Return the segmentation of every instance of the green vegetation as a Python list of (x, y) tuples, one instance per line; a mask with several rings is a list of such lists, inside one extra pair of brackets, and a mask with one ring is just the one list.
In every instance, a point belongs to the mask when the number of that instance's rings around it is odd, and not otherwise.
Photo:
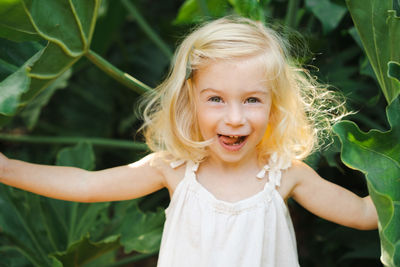
[[(297, 234), (301, 266), (379, 266), (380, 244), (383, 254), (382, 260), (386, 266), (400, 266), (400, 183), (400, 116), (400, 51), (399, 0), (293, 0), (188, 0), (184, 1), (104, 0), (8, 0), (0, 2), (0, 150), (10, 157), (38, 163), (75, 166), (87, 169), (101, 169), (132, 162), (144, 156), (147, 149), (140, 134), (135, 134), (141, 122), (134, 111), (142, 93), (157, 85), (165, 76), (175, 47), (182, 35), (196, 23), (230, 14), (237, 14), (266, 22), (287, 37), (292, 45), (292, 54), (322, 80), (340, 90), (348, 98), (348, 109), (358, 111), (334, 128), (338, 136), (329, 148), (311, 156), (308, 161), (322, 176), (361, 195), (368, 194), (367, 187), (378, 209), (380, 225), (379, 231), (364, 232), (344, 228), (316, 218), (293, 202), (289, 203)], [(153, 266), (158, 250), (164, 218), (163, 208), (169, 203), (168, 193), (163, 190), (141, 199), (114, 203), (83, 204), (54, 200), (0, 185), (0, 266), (134, 266)]]
[(400, 59), (399, 45), (400, 41), (400, 19), (392, 9), (393, 5), (392, 1), (372, 1), (348, 0), (347, 3), (355, 24), (360, 35), (362, 42), (379, 84), (388, 103), (387, 116), (391, 129), (385, 132), (374, 129), (365, 134), (352, 122), (344, 121), (334, 126), (342, 142), (342, 159), (344, 163), (353, 168), (363, 171), (368, 182), (368, 188), (378, 212), (379, 220), (379, 228), (382, 251), (382, 261), (385, 266), (400, 266), (400, 159), (400, 100), (398, 96), (400, 92), (400, 74), (398, 70)]

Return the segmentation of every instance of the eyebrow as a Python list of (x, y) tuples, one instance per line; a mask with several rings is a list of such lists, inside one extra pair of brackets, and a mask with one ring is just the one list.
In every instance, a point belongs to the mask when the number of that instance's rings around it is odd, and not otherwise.
[[(245, 93), (248, 94), (253, 94), (257, 93), (260, 94), (267, 95), (270, 93), (267, 91), (263, 90), (259, 90), (255, 89), (257, 90), (252, 90)], [(217, 92), (215, 93), (220, 93), (220, 91), (216, 89), (212, 88), (205, 88), (201, 90), (199, 94), (202, 94), (208, 91)]]

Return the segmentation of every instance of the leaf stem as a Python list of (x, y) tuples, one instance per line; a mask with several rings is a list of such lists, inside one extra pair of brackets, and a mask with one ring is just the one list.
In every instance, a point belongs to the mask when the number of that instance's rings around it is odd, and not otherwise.
[(123, 84), (137, 93), (142, 94), (152, 89), (148, 86), (135, 78), (124, 72), (123, 72), (110, 63), (92, 50), (88, 50), (85, 55), (90, 61), (107, 74), (119, 82)]
[(297, 13), (299, 8), (299, 4), (300, 4), (299, 0), (289, 0), (288, 7), (287, 5), (287, 10), (285, 20), (285, 24), (287, 27), (296, 28), (297, 28)]
[(171, 59), (173, 54), (168, 46), (159, 36), (149, 25), (147, 22), (132, 2), (128, 0), (122, 0), (122, 4), (125, 6), (128, 11), (134, 18), (140, 27), (144, 32), (160, 49), (168, 59)]
[(130, 141), (126, 140), (117, 140), (102, 138), (97, 138), (75, 137), (60, 137), (38, 136), (15, 135), (9, 134), (4, 134), (0, 133), (0, 140), (5, 141), (17, 142), (39, 144), (75, 144), (81, 142), (87, 142), (93, 145), (105, 147), (110, 147), (126, 149), (141, 150), (147, 150), (147, 146), (143, 143)]

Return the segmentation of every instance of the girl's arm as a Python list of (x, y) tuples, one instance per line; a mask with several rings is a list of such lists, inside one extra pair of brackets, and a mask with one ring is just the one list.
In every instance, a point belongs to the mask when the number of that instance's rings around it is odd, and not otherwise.
[(91, 172), (77, 168), (71, 167), (51, 166), (27, 163), (22, 161), (9, 159), (0, 153), (0, 182), (15, 187), (38, 194), (49, 197), (65, 200), (83, 202), (95, 202), (124, 200), (136, 198), (149, 194), (164, 187), (164, 177), (160, 169), (160, 164), (161, 160), (154, 159), (154, 154), (149, 155), (137, 162), (129, 165)]
[(296, 184), (292, 192), (293, 198), (306, 209), (318, 216), (333, 222), (346, 226), (362, 230), (376, 229), (378, 221), (376, 209), (370, 197), (366, 197), (362, 198), (346, 189), (321, 178), (312, 168), (301, 162), (296, 162), (293, 169), (289, 171), (291, 176), (296, 179)]

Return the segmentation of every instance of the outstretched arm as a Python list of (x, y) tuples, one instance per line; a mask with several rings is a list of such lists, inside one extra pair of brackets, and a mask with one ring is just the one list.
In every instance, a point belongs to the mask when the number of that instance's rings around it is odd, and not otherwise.
[(342, 187), (323, 179), (311, 168), (305, 164), (297, 161), (290, 175), (296, 179), (296, 185), (293, 190), (292, 195), (294, 199), (306, 209), (318, 216), (333, 222), (346, 226), (362, 230), (376, 229), (378, 221), (376, 209), (370, 197), (366, 197), (362, 198)]
[(17, 160), (9, 159), (0, 153), (0, 182), (15, 187), (38, 194), (49, 197), (65, 200), (83, 202), (95, 202), (124, 200), (136, 198), (149, 194), (164, 187), (164, 179), (161, 171), (158, 165), (160, 160), (154, 159), (154, 153), (133, 164), (92, 172), (72, 167), (53, 166), (33, 164)]

